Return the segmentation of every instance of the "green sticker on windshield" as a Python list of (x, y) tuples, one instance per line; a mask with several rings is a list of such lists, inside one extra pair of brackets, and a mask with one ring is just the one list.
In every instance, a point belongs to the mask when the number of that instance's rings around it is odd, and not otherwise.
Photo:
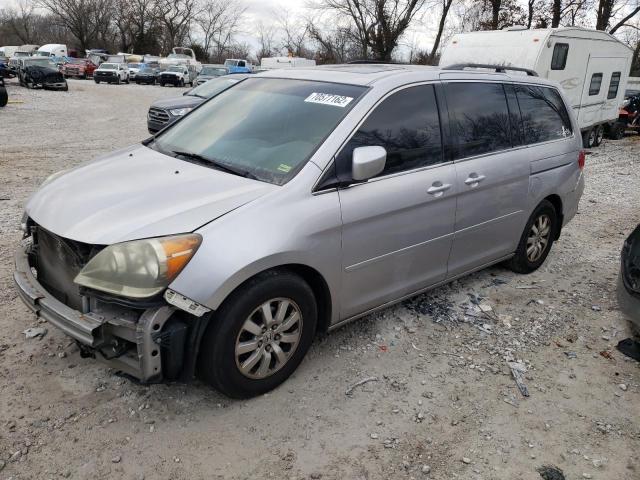
[(279, 171), (286, 173), (290, 172), (292, 167), (288, 165), (284, 164), (280, 164), (277, 169)]

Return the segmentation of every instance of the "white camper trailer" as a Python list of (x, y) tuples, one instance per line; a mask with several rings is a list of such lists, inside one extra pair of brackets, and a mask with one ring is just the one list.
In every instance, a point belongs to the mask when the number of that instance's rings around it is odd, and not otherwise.
[(298, 68), (303, 67), (312, 67), (316, 65), (316, 60), (297, 57), (280, 56), (282, 57), (266, 57), (261, 59), (260, 69)]
[(614, 126), (619, 114), (619, 108), (623, 101), (632, 58), (632, 49), (606, 32), (574, 27), (543, 29), (527, 29), (523, 27), (512, 27), (506, 30), (463, 33), (454, 35), (442, 54), (440, 61), (442, 67), (466, 64), (480, 64), (518, 67), (533, 70), (540, 76), (558, 82), (562, 87), (577, 117), (587, 147), (597, 146), (606, 132)]

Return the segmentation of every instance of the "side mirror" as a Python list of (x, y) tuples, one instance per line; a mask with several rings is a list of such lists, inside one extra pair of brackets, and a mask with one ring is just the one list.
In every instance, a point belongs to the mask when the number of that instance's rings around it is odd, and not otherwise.
[(383, 171), (385, 166), (387, 153), (384, 147), (378, 146), (367, 146), (355, 148), (352, 155), (352, 178), (357, 181), (364, 181), (374, 177)]

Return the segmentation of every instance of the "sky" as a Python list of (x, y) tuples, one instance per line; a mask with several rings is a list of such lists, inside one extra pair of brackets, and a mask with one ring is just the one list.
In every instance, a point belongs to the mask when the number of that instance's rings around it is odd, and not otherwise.
[[(256, 51), (259, 46), (258, 41), (255, 36), (255, 26), (261, 21), (267, 25), (276, 23), (277, 19), (287, 13), (292, 17), (302, 16), (309, 11), (305, 8), (310, 0), (238, 0), (247, 7), (245, 17), (242, 28), (242, 32), (239, 36), (239, 40), (250, 44)], [(415, 44), (420, 48), (429, 48), (432, 42), (434, 34), (432, 29), (430, 29), (425, 25), (415, 25), (404, 35), (404, 42)], [(0, 0), (0, 8), (16, 5), (16, 0)], [(400, 45), (399, 52), (408, 51), (407, 45)]]

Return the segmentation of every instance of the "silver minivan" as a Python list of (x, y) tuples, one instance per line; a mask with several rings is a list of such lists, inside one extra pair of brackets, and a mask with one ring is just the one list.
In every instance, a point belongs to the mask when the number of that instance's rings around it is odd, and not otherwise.
[(27, 203), (22, 226), (25, 238), (16, 255), (15, 280), (23, 300), (35, 313), (77, 340), (82, 355), (94, 357), (142, 381), (189, 380), (197, 376), (231, 397), (248, 397), (263, 393), (282, 383), (299, 366), (316, 333), (333, 329), (353, 319), (500, 261), (521, 274), (535, 271), (544, 261), (564, 225), (575, 215), (583, 189), (584, 155), (577, 123), (558, 87), (529, 73), (438, 68), (372, 64), (360, 64), (271, 71), (243, 81), (198, 107), (155, 137), (49, 178)]

